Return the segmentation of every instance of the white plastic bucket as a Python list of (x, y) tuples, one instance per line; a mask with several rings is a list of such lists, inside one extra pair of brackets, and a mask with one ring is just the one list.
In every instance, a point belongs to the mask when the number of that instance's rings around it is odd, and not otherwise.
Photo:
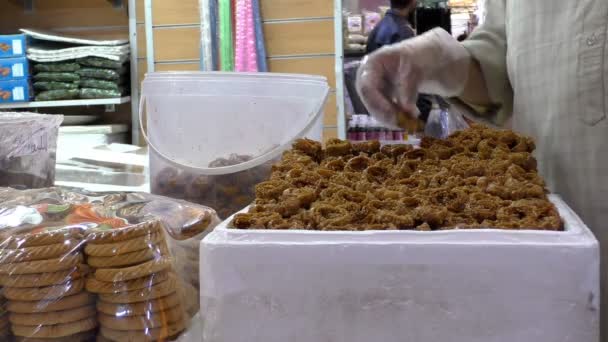
[[(150, 155), (151, 189), (153, 193), (187, 200), (209, 206), (217, 210), (221, 217), (226, 217), (250, 203), (254, 197), (254, 186), (269, 176), (271, 166), (296, 138), (306, 137), (317, 140), (321, 140), (324, 105), (329, 91), (326, 79), (322, 77), (301, 75), (228, 73), (181, 72), (177, 73), (155, 73), (147, 74), (142, 87), (140, 114), (147, 113), (147, 133)], [(232, 155), (248, 156), (237, 161), (224, 161), (222, 166), (212, 167), (221, 158), (228, 159)]]

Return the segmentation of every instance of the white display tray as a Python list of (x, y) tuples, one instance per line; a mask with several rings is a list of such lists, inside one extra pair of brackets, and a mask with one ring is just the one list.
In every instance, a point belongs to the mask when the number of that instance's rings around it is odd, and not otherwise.
[(523, 342), (558, 341), (597, 342), (599, 338), (599, 248), (595, 237), (573, 211), (556, 196), (551, 196), (565, 222), (565, 232), (524, 230), (520, 231), (487, 229), (422, 232), (416, 231), (390, 231), (344, 232), (246, 230), (226, 229), (231, 217), (219, 226), (201, 242), (201, 307), (206, 308), (202, 316), (204, 342), (321, 342), (400, 342), (404, 341), (423, 342)]

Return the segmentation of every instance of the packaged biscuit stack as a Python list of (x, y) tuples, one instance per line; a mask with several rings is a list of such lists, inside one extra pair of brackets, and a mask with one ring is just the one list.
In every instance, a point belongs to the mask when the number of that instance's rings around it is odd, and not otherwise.
[(173, 242), (171, 250), (176, 260), (175, 264), (177, 272), (181, 274), (185, 282), (196, 288), (199, 288), (199, 272), (197, 259), (199, 261), (199, 248), (200, 240), (192, 239), (194, 240), (177, 241)]
[(178, 337), (187, 332), (191, 319), (198, 313), (199, 305), (198, 283), (198, 247), (202, 238), (220, 222), (215, 212), (209, 208), (182, 201), (141, 193), (95, 193), (54, 188), (19, 191), (0, 187), (0, 280), (1, 294), (6, 297), (6, 322), (0, 310), (0, 341), (9, 341), (2, 335), (10, 331), (17, 341), (40, 342), (81, 341), (91, 339), (101, 341), (160, 341)]
[(11, 333), (8, 314), (6, 310), (6, 299), (0, 290), (0, 340), (3, 341), (10, 340), (11, 337)]
[(185, 299), (183, 283), (178, 277), (173, 266), (173, 258), (169, 252), (164, 230), (160, 221), (154, 220), (122, 228), (114, 229), (94, 228), (88, 232), (85, 250), (88, 264), (93, 270), (86, 282), (86, 290), (98, 294), (97, 307), (100, 330), (99, 334), (106, 340), (115, 341), (152, 341), (169, 339), (176, 336), (185, 329), (188, 320), (183, 303)]
[[(0, 259), (0, 282), (3, 286), (3, 295), (7, 300), (6, 307), (11, 330), (17, 341), (84, 341), (94, 336), (97, 326), (96, 312), (94, 304), (94, 296), (85, 291), (85, 278), (88, 268), (84, 263), (84, 257), (82, 252), (83, 242), (83, 227), (74, 226), (69, 228), (53, 228), (19, 229), (1, 242), (3, 247)], [(27, 216), (28, 212), (24, 211), (22, 216)], [(14, 212), (22, 210), (18, 208)]]

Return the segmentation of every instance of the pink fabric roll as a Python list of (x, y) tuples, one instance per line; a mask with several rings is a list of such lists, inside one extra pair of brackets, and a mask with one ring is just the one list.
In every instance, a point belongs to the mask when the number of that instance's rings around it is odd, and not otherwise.
[(257, 60), (256, 39), (254, 18), (252, 0), (244, 0), (245, 2), (246, 30), (245, 28), (246, 36), (246, 67), (247, 71), (252, 72), (257, 72), (258, 70)]
[(247, 11), (246, 4), (249, 0), (237, 0), (235, 4), (235, 15), (236, 19), (235, 28), (235, 71), (240, 72), (247, 71), (248, 60), (247, 49), (248, 51), (247, 36)]

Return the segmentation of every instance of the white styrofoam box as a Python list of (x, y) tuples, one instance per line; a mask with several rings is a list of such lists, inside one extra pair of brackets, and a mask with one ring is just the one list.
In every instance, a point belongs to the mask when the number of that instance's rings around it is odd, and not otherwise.
[(551, 196), (565, 222), (565, 232), (484, 230), (464, 230), (427, 232), (403, 231), (341, 232), (244, 230), (226, 229), (227, 220), (201, 242), (201, 299), (204, 342), (416, 342), (597, 342), (599, 338), (599, 249), (595, 237), (573, 211), (557, 197)]

